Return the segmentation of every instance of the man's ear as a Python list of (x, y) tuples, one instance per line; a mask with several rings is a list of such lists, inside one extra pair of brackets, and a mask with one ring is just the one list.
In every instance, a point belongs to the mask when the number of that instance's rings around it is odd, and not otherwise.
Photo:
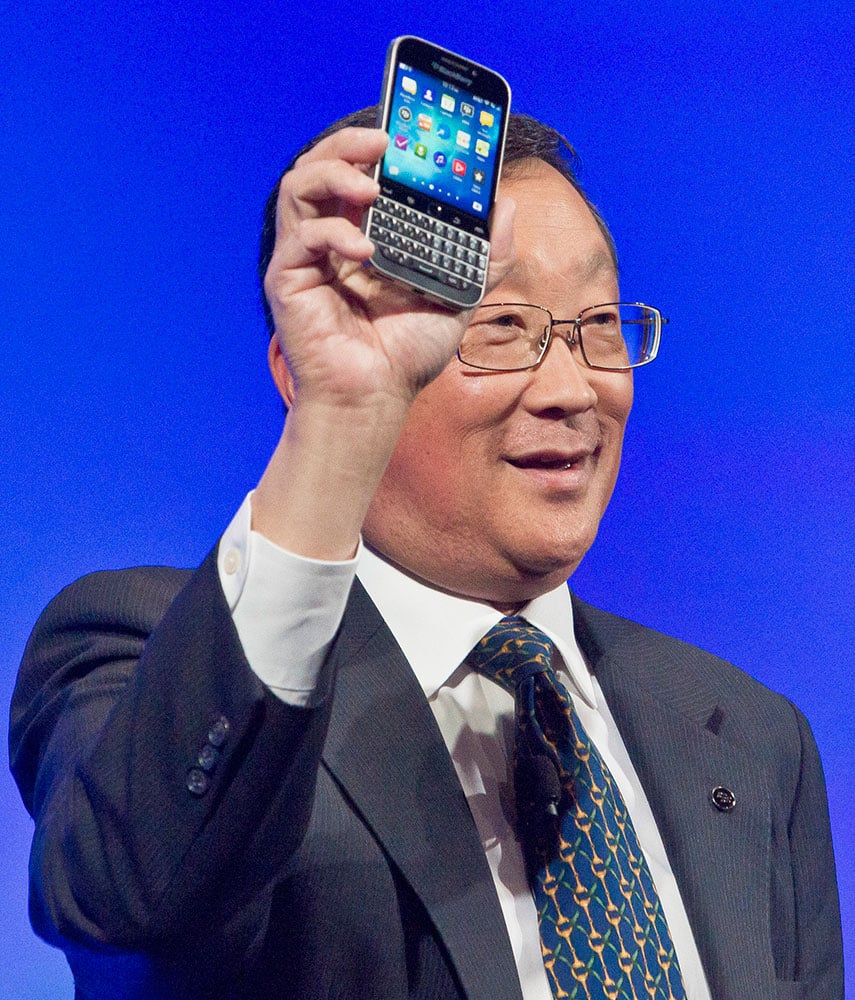
[(282, 352), (281, 345), (275, 332), (271, 337), (268, 352), (268, 363), (275, 385), (287, 408), (292, 406), (294, 399), (294, 381)]

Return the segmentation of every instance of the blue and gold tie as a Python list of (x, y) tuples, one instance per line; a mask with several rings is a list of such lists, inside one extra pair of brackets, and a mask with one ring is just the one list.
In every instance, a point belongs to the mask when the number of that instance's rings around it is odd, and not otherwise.
[(547, 637), (520, 617), (502, 619), (478, 644), (469, 658), (473, 668), (516, 694), (515, 777), (518, 833), (523, 844), (538, 913), (543, 959), (554, 997), (575, 1000), (623, 999), (683, 1000), (685, 993), (675, 951), (653, 881), (619, 789), (583, 727), (566, 689), (561, 685), (551, 667), (553, 646)]

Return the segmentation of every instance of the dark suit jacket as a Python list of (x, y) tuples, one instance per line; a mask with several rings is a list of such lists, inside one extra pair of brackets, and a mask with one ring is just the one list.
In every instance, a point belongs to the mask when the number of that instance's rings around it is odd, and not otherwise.
[[(247, 666), (210, 557), (197, 573), (158, 568), (95, 574), (67, 588), (45, 611), (29, 643), (12, 705), (11, 754), (15, 776), (36, 823), (31, 869), (31, 916), (37, 932), (66, 950), (81, 998), (193, 997), (519, 1000), (513, 959), (483, 850), (445, 746), (415, 678), (373, 604), (357, 583), (330, 655), (337, 669), (334, 694), (311, 710), (287, 707), (265, 689)], [(601, 684), (653, 808), (688, 912), (715, 1000), (842, 997), (841, 934), (823, 779), (808, 725), (795, 708), (730, 665), (684, 644), (574, 600), (578, 640)], [(710, 791), (721, 784), (736, 793), (736, 808), (722, 813), (711, 804)]]

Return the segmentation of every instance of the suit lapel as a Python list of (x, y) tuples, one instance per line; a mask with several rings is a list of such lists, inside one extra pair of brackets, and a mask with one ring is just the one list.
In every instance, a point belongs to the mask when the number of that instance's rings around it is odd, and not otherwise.
[[(715, 1000), (774, 995), (772, 960), (762, 964), (757, 956), (769, 955), (769, 883), (770, 803), (762, 772), (745, 748), (727, 742), (727, 712), (706, 680), (700, 652), (574, 601), (577, 638), (601, 685), (648, 798), (693, 928)], [(372, 602), (356, 582), (335, 650), (338, 671), (332, 719), (323, 761), (426, 908), (448, 950), (467, 997), (478, 1000), (519, 995), (511, 948), (480, 840), (452, 764), (420, 686)], [(738, 806), (730, 813), (719, 812), (710, 801), (710, 791), (720, 784), (734, 791)]]
[(323, 761), (425, 906), (452, 958), (467, 997), (477, 1000), (521, 996), (515, 986), (517, 973), (492, 879), (474, 822), (439, 730), (415, 676), (376, 609), (357, 580), (336, 643), (337, 677), (333, 711)]
[[(770, 806), (766, 780), (752, 755), (727, 740), (727, 713), (707, 680), (703, 653), (574, 601), (577, 637), (600, 683), (651, 806), (692, 925), (713, 996), (718, 1000), (741, 1000), (748, 996), (772, 996), (775, 990), (770, 948), (769, 898)], [(737, 803), (732, 812), (722, 812), (714, 807), (709, 794), (718, 785), (734, 791)], [(769, 955), (765, 965), (757, 957)]]

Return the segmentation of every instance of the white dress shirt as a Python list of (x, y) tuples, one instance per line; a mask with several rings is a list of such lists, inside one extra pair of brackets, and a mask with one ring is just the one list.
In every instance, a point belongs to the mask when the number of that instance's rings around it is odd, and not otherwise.
[[(412, 667), (435, 716), (470, 807), (491, 871), (519, 973), (524, 1000), (553, 1000), (542, 960), (535, 904), (526, 879), (523, 856), (505, 808), (514, 722), (514, 696), (463, 664), (472, 647), (503, 615), (490, 606), (435, 590), (404, 573), (363, 546), (352, 561), (330, 563), (294, 557), (251, 530), (251, 493), (221, 539), (218, 557), (219, 577), (250, 667), (280, 697), (292, 704), (311, 705), (327, 695), (330, 678), (324, 674), (325, 655), (340, 622), (354, 574), (360, 579)], [(556, 666), (584, 726), (620, 788), (661, 899), (690, 1000), (711, 1000), (693, 935), (655, 820), (599, 685), (586, 664), (575, 639), (569, 590), (563, 586), (530, 602), (519, 613), (553, 640), (560, 659)]]

